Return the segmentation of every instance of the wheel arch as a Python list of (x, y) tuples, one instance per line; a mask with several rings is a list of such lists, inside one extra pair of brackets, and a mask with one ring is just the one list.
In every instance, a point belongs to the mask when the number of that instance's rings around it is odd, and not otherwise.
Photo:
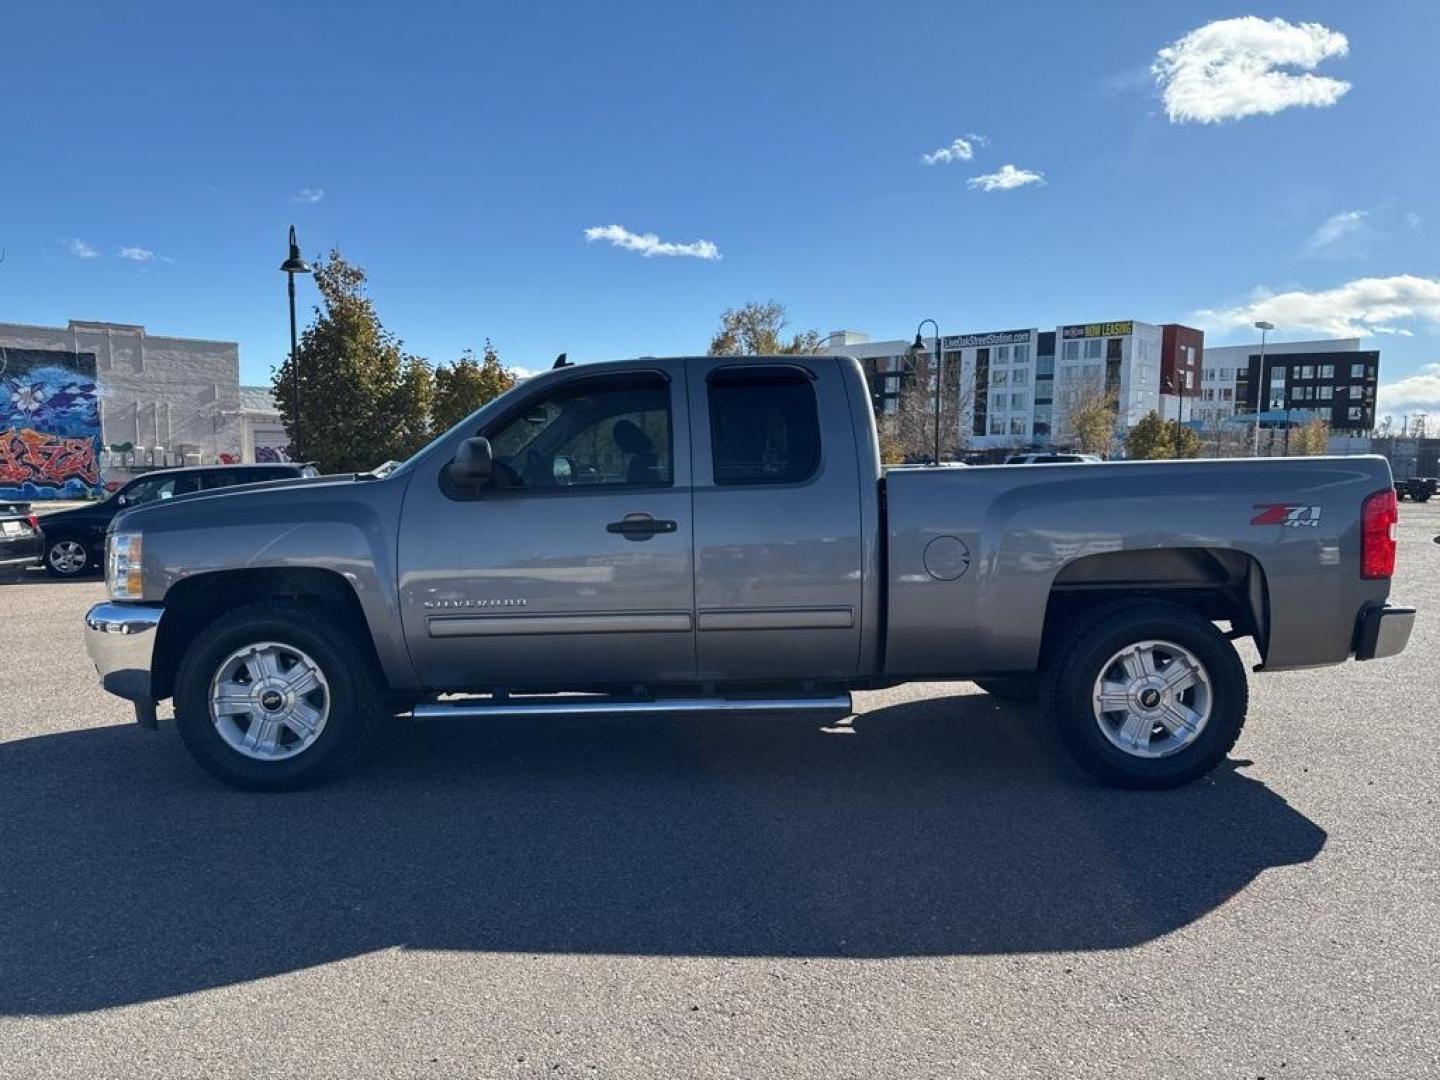
[(169, 589), (165, 597), (165, 613), (158, 630), (152, 666), (152, 691), (156, 701), (172, 696), (176, 672), (185, 649), (203, 627), (223, 615), (242, 606), (267, 599), (298, 600), (322, 606), (358, 630), (377, 671), (382, 667), (360, 600), (351, 584), (339, 572), (316, 567), (246, 568), (209, 572), (182, 579)]
[(1210, 620), (1230, 622), (1233, 637), (1252, 636), (1263, 659), (1268, 647), (1269, 623), (1268, 591), (1263, 566), (1249, 554), (1229, 548), (1175, 547), (1106, 552), (1083, 556), (1066, 564), (1053, 581), (1047, 602), (1041, 650), (1042, 667), (1064, 626), (1098, 607), (1122, 599), (1155, 599), (1184, 604)]

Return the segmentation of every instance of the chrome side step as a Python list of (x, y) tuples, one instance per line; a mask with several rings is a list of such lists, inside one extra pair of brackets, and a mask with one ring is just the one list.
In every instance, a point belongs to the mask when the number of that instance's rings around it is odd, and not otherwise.
[(723, 697), (624, 699), (599, 696), (555, 696), (487, 698), (419, 703), (413, 707), (413, 716), (418, 719), (442, 717), (479, 718), (576, 717), (620, 717), (645, 715), (710, 716), (815, 714), (830, 718), (842, 718), (852, 714), (853, 706), (850, 692), (835, 695), (795, 697)]

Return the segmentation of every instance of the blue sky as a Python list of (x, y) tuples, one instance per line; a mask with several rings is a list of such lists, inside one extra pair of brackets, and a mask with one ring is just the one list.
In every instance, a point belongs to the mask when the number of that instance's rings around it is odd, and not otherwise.
[[(1294, 339), (1339, 326), (1374, 331), (1394, 407), (1440, 401), (1440, 185), (1440, 123), (1434, 70), (1440, 3), (1275, 3), (1253, 8), (1204, 3), (778, 4), (32, 4), (7, 11), (0, 320), (62, 325), (69, 317), (143, 323), (153, 332), (239, 340), (244, 380), (262, 383), (287, 346), (283, 280), (277, 269), (292, 221), (309, 257), (336, 245), (367, 269), (382, 318), (415, 351), (441, 362), (492, 338), (508, 363), (540, 368), (563, 349), (578, 359), (703, 350), (721, 309), (756, 298), (784, 301), (796, 326), (906, 337), (928, 315), (950, 332), (1121, 318), (1202, 323), (1214, 344), (1248, 340), (1232, 327), (1266, 315)], [(616, 225), (679, 250), (650, 256), (584, 232)], [(1241, 51), (1230, 81), (1205, 82), (1207, 48)], [(1181, 43), (1168, 103), (1150, 70), (1161, 49)], [(1245, 51), (1256, 41), (1300, 63), (1268, 77)], [(1187, 40), (1212, 23), (1250, 15), (1291, 23), (1283, 33), (1231, 22)], [(931, 165), (921, 157), (961, 138), (969, 147)], [(979, 176), (1043, 179), (985, 191)], [(1197, 118), (1250, 112), (1215, 124)]]

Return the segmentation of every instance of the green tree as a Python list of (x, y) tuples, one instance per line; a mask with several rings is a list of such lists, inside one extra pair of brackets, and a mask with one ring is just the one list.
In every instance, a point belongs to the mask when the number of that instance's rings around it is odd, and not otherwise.
[(1200, 438), (1192, 428), (1163, 420), (1156, 410), (1152, 410), (1127, 433), (1125, 441), (1127, 457), (1131, 459), (1169, 459), (1178, 457), (1193, 458), (1200, 454)]
[(390, 412), (394, 420), (394, 449), (390, 456), (396, 460), (402, 460), (427, 443), (432, 435), (431, 415), (436, 393), (436, 376), (428, 362), (419, 356), (406, 356), (402, 362), (401, 374)]
[(492, 343), (487, 338), (482, 359), (478, 362), (469, 350), (451, 365), (437, 367), (435, 371), (435, 394), (431, 410), (435, 432), (447, 430), (481, 406), (515, 385), (517, 381), (515, 374), (503, 365)]
[(403, 458), (419, 446), (428, 425), (418, 420), (428, 408), (428, 364), (403, 352), (402, 342), (381, 325), (372, 300), (365, 294), (366, 273), (334, 250), (315, 267), (315, 278), (322, 302), (312, 322), (304, 331), (298, 346), (300, 392), (297, 412), (290, 356), (273, 374), (273, 390), (295, 455), (295, 425), (298, 414), (303, 457), (317, 462), (323, 472), (365, 471), (391, 458)]
[(722, 315), (720, 328), (712, 338), (708, 355), (793, 355), (813, 352), (820, 341), (819, 334), (811, 329), (792, 335), (787, 339), (782, 335), (788, 323), (786, 307), (775, 301), (762, 303), (753, 301), (740, 308), (727, 309)]

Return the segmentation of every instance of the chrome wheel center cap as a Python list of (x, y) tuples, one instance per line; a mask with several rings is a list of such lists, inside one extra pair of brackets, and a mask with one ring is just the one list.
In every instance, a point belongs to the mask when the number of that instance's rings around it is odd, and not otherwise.
[(1160, 691), (1152, 688), (1146, 688), (1139, 693), (1139, 703), (1143, 708), (1153, 710), (1160, 704), (1162, 697)]
[(259, 696), (259, 705), (268, 712), (278, 712), (284, 707), (285, 701), (284, 695), (275, 689), (266, 689)]

